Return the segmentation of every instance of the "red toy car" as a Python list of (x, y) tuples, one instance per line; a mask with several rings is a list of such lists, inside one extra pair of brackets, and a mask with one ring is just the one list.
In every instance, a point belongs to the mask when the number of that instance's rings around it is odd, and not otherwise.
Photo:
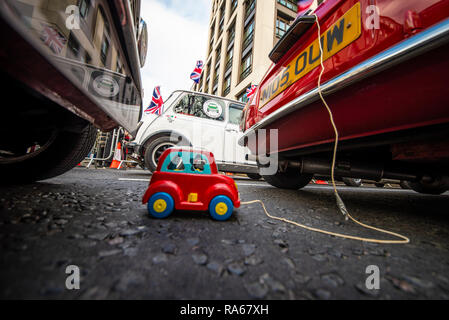
[(167, 217), (175, 210), (204, 211), (209, 211), (213, 219), (220, 221), (225, 221), (231, 218), (234, 208), (240, 208), (240, 201), (237, 186), (233, 179), (218, 173), (217, 166), (213, 154), (209, 152), (196, 150), (189, 148), (172, 148), (165, 151), (160, 158), (157, 169), (153, 174), (149, 187), (144, 196), (142, 204), (148, 204), (148, 210), (151, 216), (157, 218), (162, 219)]

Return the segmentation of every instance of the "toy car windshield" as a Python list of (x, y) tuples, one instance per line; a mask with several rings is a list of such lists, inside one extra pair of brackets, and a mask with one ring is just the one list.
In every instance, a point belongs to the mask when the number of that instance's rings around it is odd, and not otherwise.
[(162, 172), (174, 172), (178, 173), (199, 174), (211, 174), (210, 164), (206, 156), (196, 153), (183, 153), (179, 152), (170, 154), (165, 161), (162, 167)]

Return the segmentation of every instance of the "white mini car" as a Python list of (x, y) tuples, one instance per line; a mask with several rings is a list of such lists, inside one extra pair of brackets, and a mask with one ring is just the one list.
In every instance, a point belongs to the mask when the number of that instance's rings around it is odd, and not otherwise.
[(260, 179), (256, 163), (246, 160), (246, 156), (249, 152), (247, 148), (241, 146), (237, 143), (242, 134), (239, 128), (239, 124), (244, 106), (242, 103), (215, 96), (195, 92), (179, 90), (174, 92), (165, 102), (162, 115), (149, 114), (144, 116), (135, 140), (131, 144), (135, 156), (141, 165), (153, 172), (157, 168), (158, 159), (166, 149), (176, 146), (189, 146), (210, 151), (214, 154), (219, 170), (224, 172), (245, 173), (252, 179)]

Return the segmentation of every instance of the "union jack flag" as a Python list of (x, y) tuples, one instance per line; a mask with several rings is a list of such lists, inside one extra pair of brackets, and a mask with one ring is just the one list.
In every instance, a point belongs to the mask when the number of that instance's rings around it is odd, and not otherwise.
[(160, 92), (160, 88), (158, 85), (154, 90), (153, 94), (152, 101), (149, 106), (145, 111), (145, 114), (152, 114), (161, 115), (163, 110), (163, 100)]
[(255, 94), (257, 89), (257, 85), (253, 85), (249, 87), (248, 86), (246, 93), (248, 100), (251, 100), (254, 95)]
[(201, 78), (201, 76), (203, 69), (203, 61), (197, 61), (196, 67), (192, 73), (190, 77), (194, 82), (198, 84)]
[(40, 38), (44, 43), (46, 45), (51, 49), (54, 54), (60, 55), (67, 41), (66, 39), (61, 33), (51, 26), (44, 24), (42, 24), (43, 27)]
[(309, 10), (314, 10), (318, 7), (318, 3), (317, 0), (299, 0), (298, 3), (298, 16), (302, 16), (303, 15)]

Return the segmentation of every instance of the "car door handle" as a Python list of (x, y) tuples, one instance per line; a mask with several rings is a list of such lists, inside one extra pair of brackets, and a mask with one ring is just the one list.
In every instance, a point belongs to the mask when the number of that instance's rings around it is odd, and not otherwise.
[(226, 132), (233, 132), (237, 133), (240, 131), (233, 129), (226, 129)]

